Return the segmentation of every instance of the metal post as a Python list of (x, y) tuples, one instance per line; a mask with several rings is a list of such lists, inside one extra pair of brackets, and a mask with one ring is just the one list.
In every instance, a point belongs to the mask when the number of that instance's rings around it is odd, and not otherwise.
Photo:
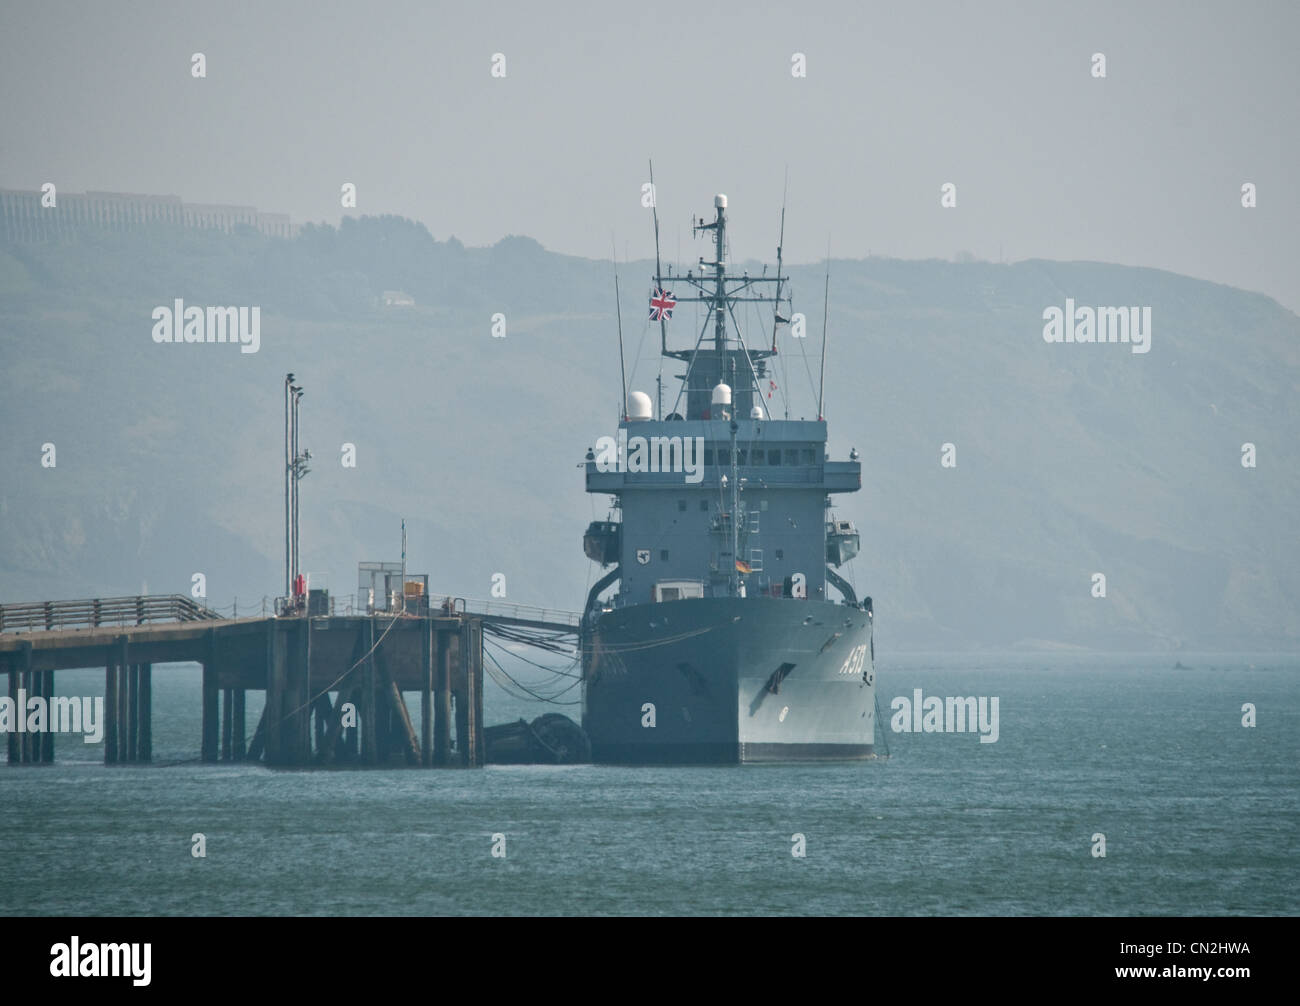
[(285, 511), (285, 597), (292, 597), (292, 557), (291, 516), (291, 484), (293, 464), (291, 450), (290, 415), (290, 398), (294, 375), (288, 372), (285, 381), (285, 397), (284, 401), (285, 417), (285, 465), (284, 469)]

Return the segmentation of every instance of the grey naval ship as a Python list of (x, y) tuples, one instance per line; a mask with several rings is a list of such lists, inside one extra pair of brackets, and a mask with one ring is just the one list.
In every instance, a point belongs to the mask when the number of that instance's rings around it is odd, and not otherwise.
[[(664, 366), (684, 368), (675, 402), (666, 416), (645, 392), (626, 392), (616, 437), (603, 437), (586, 452), (586, 492), (610, 496), (610, 519), (592, 522), (584, 537), (585, 554), (606, 569), (588, 593), (582, 623), (583, 725), (590, 739), (593, 761), (605, 763), (721, 763), (872, 758), (876, 715), (872, 603), (835, 570), (859, 552), (859, 535), (851, 522), (835, 519), (831, 495), (861, 489), (861, 468), (855, 448), (847, 461), (830, 461), (820, 388), (815, 421), (771, 415), (779, 333), (794, 319), (778, 246), (775, 275), (727, 274), (727, 198), (717, 195), (712, 220), (698, 219), (692, 229), (712, 237), (711, 257), (683, 275), (664, 275), (657, 250), (649, 319), (659, 324)], [(691, 345), (670, 347), (669, 325), (674, 307), (695, 302), (703, 324)], [(762, 332), (747, 345), (736, 317), (761, 313)], [(770, 343), (765, 335), (768, 306), (773, 320)], [(825, 374), (825, 332), (820, 367)]]

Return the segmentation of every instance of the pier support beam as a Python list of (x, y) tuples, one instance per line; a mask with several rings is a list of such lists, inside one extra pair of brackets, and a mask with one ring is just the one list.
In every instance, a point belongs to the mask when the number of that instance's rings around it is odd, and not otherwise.
[(286, 675), (285, 658), (286, 642), (276, 620), (267, 620), (266, 685), (266, 702), (262, 719), (265, 760), (268, 765), (284, 765), (283, 723)]
[(202, 710), (201, 761), (210, 763), (216, 762), (219, 756), (218, 747), (220, 729), (219, 720), (219, 697), (217, 656), (214, 630), (208, 630), (206, 657), (202, 664)]
[(378, 719), (375, 698), (375, 660), (374, 647), (375, 643), (374, 618), (366, 618), (364, 630), (365, 654), (362, 666), (361, 692), (362, 696), (361, 715), (361, 749), (362, 761), (367, 765), (376, 765), (379, 757), (377, 730)]
[(389, 708), (389, 754), (394, 753), (392, 749), (400, 745), (404, 758), (409, 765), (418, 765), (421, 760), (421, 750), (410, 715), (401, 692), (395, 680), (389, 672), (387, 659), (385, 655), (378, 663), (382, 690), (386, 697)]
[(55, 724), (53, 718), (54, 669), (47, 669), (42, 673), (43, 681), (42, 695), (45, 699), (45, 703), (49, 719), (46, 732), (40, 736), (40, 761), (47, 764), (52, 763), (54, 759)]
[(129, 698), (129, 675), (128, 636), (120, 635), (117, 641), (117, 657), (116, 661), (117, 677), (115, 693), (117, 701), (118, 724), (117, 731), (117, 763), (127, 763), (131, 760), (128, 746), (130, 717)]
[(233, 760), (232, 748), (233, 734), (233, 688), (223, 688), (221, 692), (221, 741), (220, 760), (228, 762)]
[[(18, 712), (24, 721), (24, 729), (21, 735), (22, 762), (26, 764), (36, 763), (39, 759), (39, 735), (25, 729), (29, 711), (26, 707)], [(28, 655), (28, 663), (23, 672), (23, 690), (25, 697), (25, 704), (40, 693), (40, 672), (30, 670), (30, 655)]]
[(232, 740), (231, 755), (233, 761), (242, 762), (246, 756), (246, 691), (242, 688), (234, 688), (232, 698), (232, 723), (231, 730)]
[[(13, 707), (15, 716), (23, 715), (18, 706), (18, 692), (20, 684), (20, 673), (16, 667), (11, 664), (8, 673), (8, 694)], [(9, 765), (19, 764), (21, 760), (21, 748), (20, 744), (21, 734), (15, 730), (10, 730), (7, 735), (7, 756)]]
[(132, 763), (139, 761), (139, 696), (140, 666), (137, 662), (127, 666), (127, 680), (126, 684), (127, 698), (127, 721), (126, 725), (127, 741), (127, 754), (126, 761)]
[(289, 746), (287, 764), (303, 766), (311, 763), (311, 703), (310, 680), (311, 639), (310, 618), (305, 616), (299, 619), (293, 642), (293, 650), (288, 669), (288, 736)]
[(451, 718), (451, 673), (450, 632), (435, 622), (436, 644), (436, 657), (434, 710), (435, 714), (434, 733), (434, 765), (445, 768), (451, 763), (450, 742)]
[(104, 754), (105, 764), (116, 764), (118, 760), (118, 679), (115, 648), (109, 648), (106, 665), (104, 709), (105, 724), (104, 733)]
[(459, 665), (458, 682), (461, 686), (457, 693), (456, 710), (458, 751), (460, 764), (465, 767), (476, 767), (482, 764), (482, 736), (481, 723), (482, 713), (481, 658), (482, 636), (481, 623), (476, 619), (463, 619), (458, 637)]
[(421, 765), (426, 768), (434, 765), (432, 727), (434, 672), (434, 631), (432, 619), (427, 619), (422, 627), (420, 672), (421, 676), (420, 704), (421, 722)]
[(141, 663), (139, 667), (139, 685), (137, 694), (139, 731), (138, 736), (137, 761), (148, 764), (152, 759), (152, 702), (151, 693), (152, 663)]

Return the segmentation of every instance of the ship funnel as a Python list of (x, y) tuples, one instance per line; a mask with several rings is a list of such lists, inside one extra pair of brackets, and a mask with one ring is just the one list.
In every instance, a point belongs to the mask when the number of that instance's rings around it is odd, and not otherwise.
[(717, 209), (726, 209), (728, 204), (727, 196), (724, 194), (715, 194), (714, 204)]
[(627, 406), (627, 418), (629, 422), (639, 422), (651, 420), (653, 415), (651, 398), (645, 392), (634, 391), (629, 394)]
[(712, 405), (715, 407), (729, 407), (732, 402), (732, 389), (726, 383), (720, 383), (712, 389)]

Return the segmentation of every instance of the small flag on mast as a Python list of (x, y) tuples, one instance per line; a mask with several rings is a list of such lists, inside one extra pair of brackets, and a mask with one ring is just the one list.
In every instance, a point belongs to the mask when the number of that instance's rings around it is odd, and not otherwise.
[(676, 303), (676, 299), (671, 293), (661, 288), (655, 288), (650, 301), (650, 321), (657, 321), (670, 320), (672, 316), (672, 311)]
[(747, 562), (743, 560), (737, 559), (736, 562), (736, 568), (738, 572), (745, 573), (752, 573), (752, 566)]

